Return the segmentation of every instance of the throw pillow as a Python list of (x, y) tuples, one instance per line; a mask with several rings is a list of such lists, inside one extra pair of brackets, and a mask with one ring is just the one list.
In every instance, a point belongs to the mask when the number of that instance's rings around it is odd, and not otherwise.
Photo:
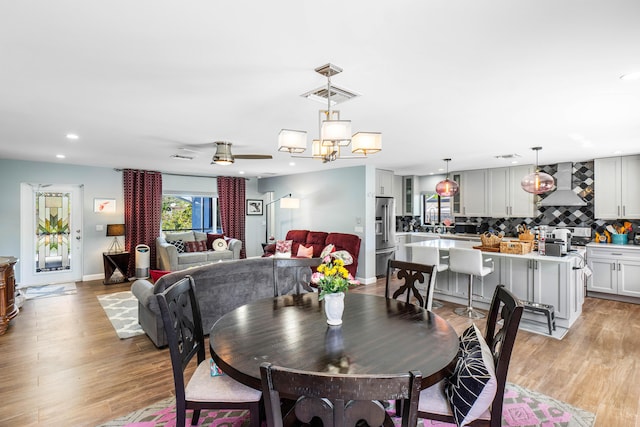
[(345, 250), (339, 250), (341, 251), (336, 251), (331, 253), (332, 258), (341, 259), (344, 263), (344, 265), (349, 265), (353, 264), (353, 258), (349, 252)]
[(202, 252), (207, 251), (207, 246), (206, 241), (196, 241), (192, 242), (185, 242), (186, 250), (188, 252)]
[(154, 283), (161, 277), (167, 274), (171, 273), (171, 271), (154, 270), (150, 270), (150, 274), (151, 278)]
[(225, 239), (220, 238), (213, 241), (212, 246), (214, 250), (215, 251), (219, 251), (226, 250), (228, 247), (227, 243), (225, 240)]
[(168, 241), (167, 243), (174, 245), (176, 248), (178, 253), (183, 253), (187, 250), (186, 249), (184, 242), (181, 240), (177, 240), (175, 241)]
[(313, 256), (313, 246), (307, 247), (303, 245), (299, 245), (296, 257), (307, 258), (312, 258)]
[(224, 236), (223, 234), (211, 233), (207, 233), (207, 239), (206, 237), (207, 243), (207, 247), (209, 250), (213, 250), (213, 242), (217, 239), (224, 238)]
[(460, 342), (460, 354), (454, 372), (447, 380), (445, 384), (445, 393), (451, 407), (455, 421), (458, 426), (466, 425), (481, 416), (491, 405), (497, 390), (497, 381), (495, 375), (495, 368), (492, 353), (474, 323), (462, 334), (467, 336)]
[(324, 249), (322, 251), (320, 255), (321, 258), (323, 258), (335, 251), (335, 246), (332, 244), (328, 244), (330, 245), (326, 245)]
[(277, 241), (276, 242), (276, 251), (275, 255), (278, 256), (282, 256), (287, 257), (287, 253), (289, 258), (291, 255), (292, 246), (293, 242), (292, 240), (279, 240)]

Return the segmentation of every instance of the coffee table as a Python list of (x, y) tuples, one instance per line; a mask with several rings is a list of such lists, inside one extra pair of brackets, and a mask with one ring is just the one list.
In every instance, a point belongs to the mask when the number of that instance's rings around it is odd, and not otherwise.
[(261, 388), (259, 364), (266, 361), (285, 367), (309, 371), (362, 374), (394, 374), (417, 370), (423, 372), (422, 388), (426, 388), (444, 378), (454, 368), (458, 349), (458, 336), (449, 323), (437, 315), (418, 306), (373, 295), (347, 293), (345, 300), (345, 309), (342, 326), (327, 326), (322, 302), (318, 301), (317, 292), (264, 299), (242, 306), (226, 314), (215, 323), (210, 332), (210, 346), (213, 359), (225, 373), (244, 384), (257, 389)]

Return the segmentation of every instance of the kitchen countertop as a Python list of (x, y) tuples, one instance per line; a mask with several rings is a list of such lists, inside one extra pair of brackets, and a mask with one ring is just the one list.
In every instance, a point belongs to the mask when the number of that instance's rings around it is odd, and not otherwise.
[[(478, 246), (477, 242), (458, 240), (442, 238), (440, 239), (411, 243), (404, 245), (407, 247), (436, 247), (443, 251), (447, 251), (451, 248), (466, 248), (470, 249), (474, 246)], [(560, 257), (548, 256), (544, 256), (540, 255), (536, 252), (521, 255), (497, 252), (484, 252), (486, 255), (491, 256), (507, 258), (517, 258), (528, 259), (549, 262), (569, 263), (573, 261), (574, 256), (581, 256), (576, 253), (576, 255), (569, 254), (569, 255)], [(622, 245), (614, 245), (617, 246), (624, 246)]]
[(600, 248), (619, 249), (626, 249), (640, 251), (640, 245), (628, 244), (622, 244), (604, 243), (600, 243), (592, 242), (585, 245), (588, 247), (595, 248), (602, 247)]
[(479, 234), (460, 233), (460, 234), (443, 233), (421, 232), (396, 232), (396, 235), (402, 236), (413, 235), (421, 237), (428, 237), (440, 239), (461, 240), (472, 240), (478, 242), (481, 240)]

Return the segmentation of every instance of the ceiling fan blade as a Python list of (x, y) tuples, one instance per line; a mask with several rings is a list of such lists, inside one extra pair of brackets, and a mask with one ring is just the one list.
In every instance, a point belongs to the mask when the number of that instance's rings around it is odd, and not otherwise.
[(235, 154), (232, 156), (236, 159), (273, 159), (272, 155), (254, 154)]

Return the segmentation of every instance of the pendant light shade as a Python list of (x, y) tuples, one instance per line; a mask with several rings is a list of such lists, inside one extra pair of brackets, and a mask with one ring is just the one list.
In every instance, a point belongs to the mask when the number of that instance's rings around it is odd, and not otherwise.
[(524, 191), (534, 194), (543, 194), (555, 189), (555, 181), (553, 177), (548, 174), (538, 170), (538, 151), (542, 149), (542, 147), (531, 147), (536, 153), (536, 162), (534, 172), (525, 176), (521, 181), (521, 186)]
[(459, 192), (459, 185), (454, 181), (449, 179), (448, 172), (448, 163), (452, 159), (443, 159), (447, 164), (447, 170), (446, 179), (437, 183), (435, 190), (438, 195), (442, 197), (451, 197), (455, 195)]

